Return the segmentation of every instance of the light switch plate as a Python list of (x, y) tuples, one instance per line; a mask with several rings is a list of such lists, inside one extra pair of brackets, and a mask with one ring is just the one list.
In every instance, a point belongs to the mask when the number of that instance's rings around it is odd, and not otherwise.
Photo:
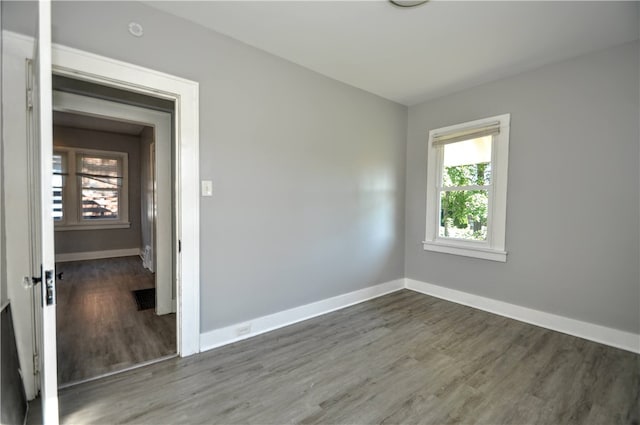
[(203, 180), (201, 183), (201, 188), (202, 196), (205, 197), (211, 197), (213, 193), (213, 190), (212, 181), (208, 180)]

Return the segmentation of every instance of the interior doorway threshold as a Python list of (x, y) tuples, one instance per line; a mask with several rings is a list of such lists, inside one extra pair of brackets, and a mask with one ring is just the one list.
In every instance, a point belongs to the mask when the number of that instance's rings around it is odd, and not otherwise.
[(60, 390), (74, 386), (93, 381), (119, 374), (161, 362), (178, 357), (177, 353), (165, 356), (136, 364), (125, 368), (110, 372), (102, 374), (96, 376), (67, 383), (58, 386), (58, 390)]

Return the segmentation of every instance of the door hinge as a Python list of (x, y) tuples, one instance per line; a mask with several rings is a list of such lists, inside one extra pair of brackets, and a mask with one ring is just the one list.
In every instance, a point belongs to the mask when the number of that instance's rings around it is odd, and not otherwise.
[(27, 89), (26, 98), (27, 106), (27, 110), (29, 110), (29, 111), (33, 109), (33, 90), (29, 89)]
[(181, 253), (181, 240), (178, 240), (178, 253)]
[(38, 353), (34, 353), (33, 356), (33, 373), (34, 375), (38, 375), (39, 373), (39, 357)]

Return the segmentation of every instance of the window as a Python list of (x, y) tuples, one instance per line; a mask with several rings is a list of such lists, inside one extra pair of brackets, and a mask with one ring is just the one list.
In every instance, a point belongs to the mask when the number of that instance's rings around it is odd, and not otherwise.
[(56, 147), (53, 156), (53, 216), (57, 230), (73, 230), (129, 227), (128, 218), (128, 198), (127, 153)]
[(427, 173), (428, 177), (426, 231), (424, 249), (434, 251), (506, 262), (505, 239), (507, 175), (510, 114), (503, 115), (429, 131)]
[(64, 218), (62, 205), (63, 201), (63, 192), (65, 175), (63, 171), (67, 168), (65, 164), (66, 155), (58, 153), (53, 153), (53, 178), (52, 182), (53, 194), (53, 217), (55, 222), (62, 222)]

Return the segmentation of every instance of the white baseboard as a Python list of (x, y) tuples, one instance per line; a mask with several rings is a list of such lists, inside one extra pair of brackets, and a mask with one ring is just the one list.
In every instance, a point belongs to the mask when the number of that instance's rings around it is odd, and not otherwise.
[(200, 335), (200, 350), (205, 351), (245, 339), (334, 311), (397, 291), (404, 288), (404, 278), (388, 282), (316, 302), (254, 319), (222, 328), (211, 330)]
[(618, 348), (640, 354), (640, 335), (529, 308), (411, 279), (399, 279), (287, 310), (206, 332), (200, 335), (200, 350), (205, 351), (246, 339), (299, 322), (375, 298), (403, 289), (407, 289), (492, 313), (545, 328)]
[(456, 290), (411, 279), (405, 279), (405, 288), (413, 291), (443, 299), (489, 312), (563, 333), (611, 346), (636, 353), (640, 353), (640, 335), (574, 319), (480, 296)]
[(122, 249), (98, 251), (84, 252), (68, 253), (56, 254), (55, 259), (56, 262), (63, 262), (87, 260), (111, 258), (129, 256), (140, 256), (140, 248), (131, 248), (129, 249)]

